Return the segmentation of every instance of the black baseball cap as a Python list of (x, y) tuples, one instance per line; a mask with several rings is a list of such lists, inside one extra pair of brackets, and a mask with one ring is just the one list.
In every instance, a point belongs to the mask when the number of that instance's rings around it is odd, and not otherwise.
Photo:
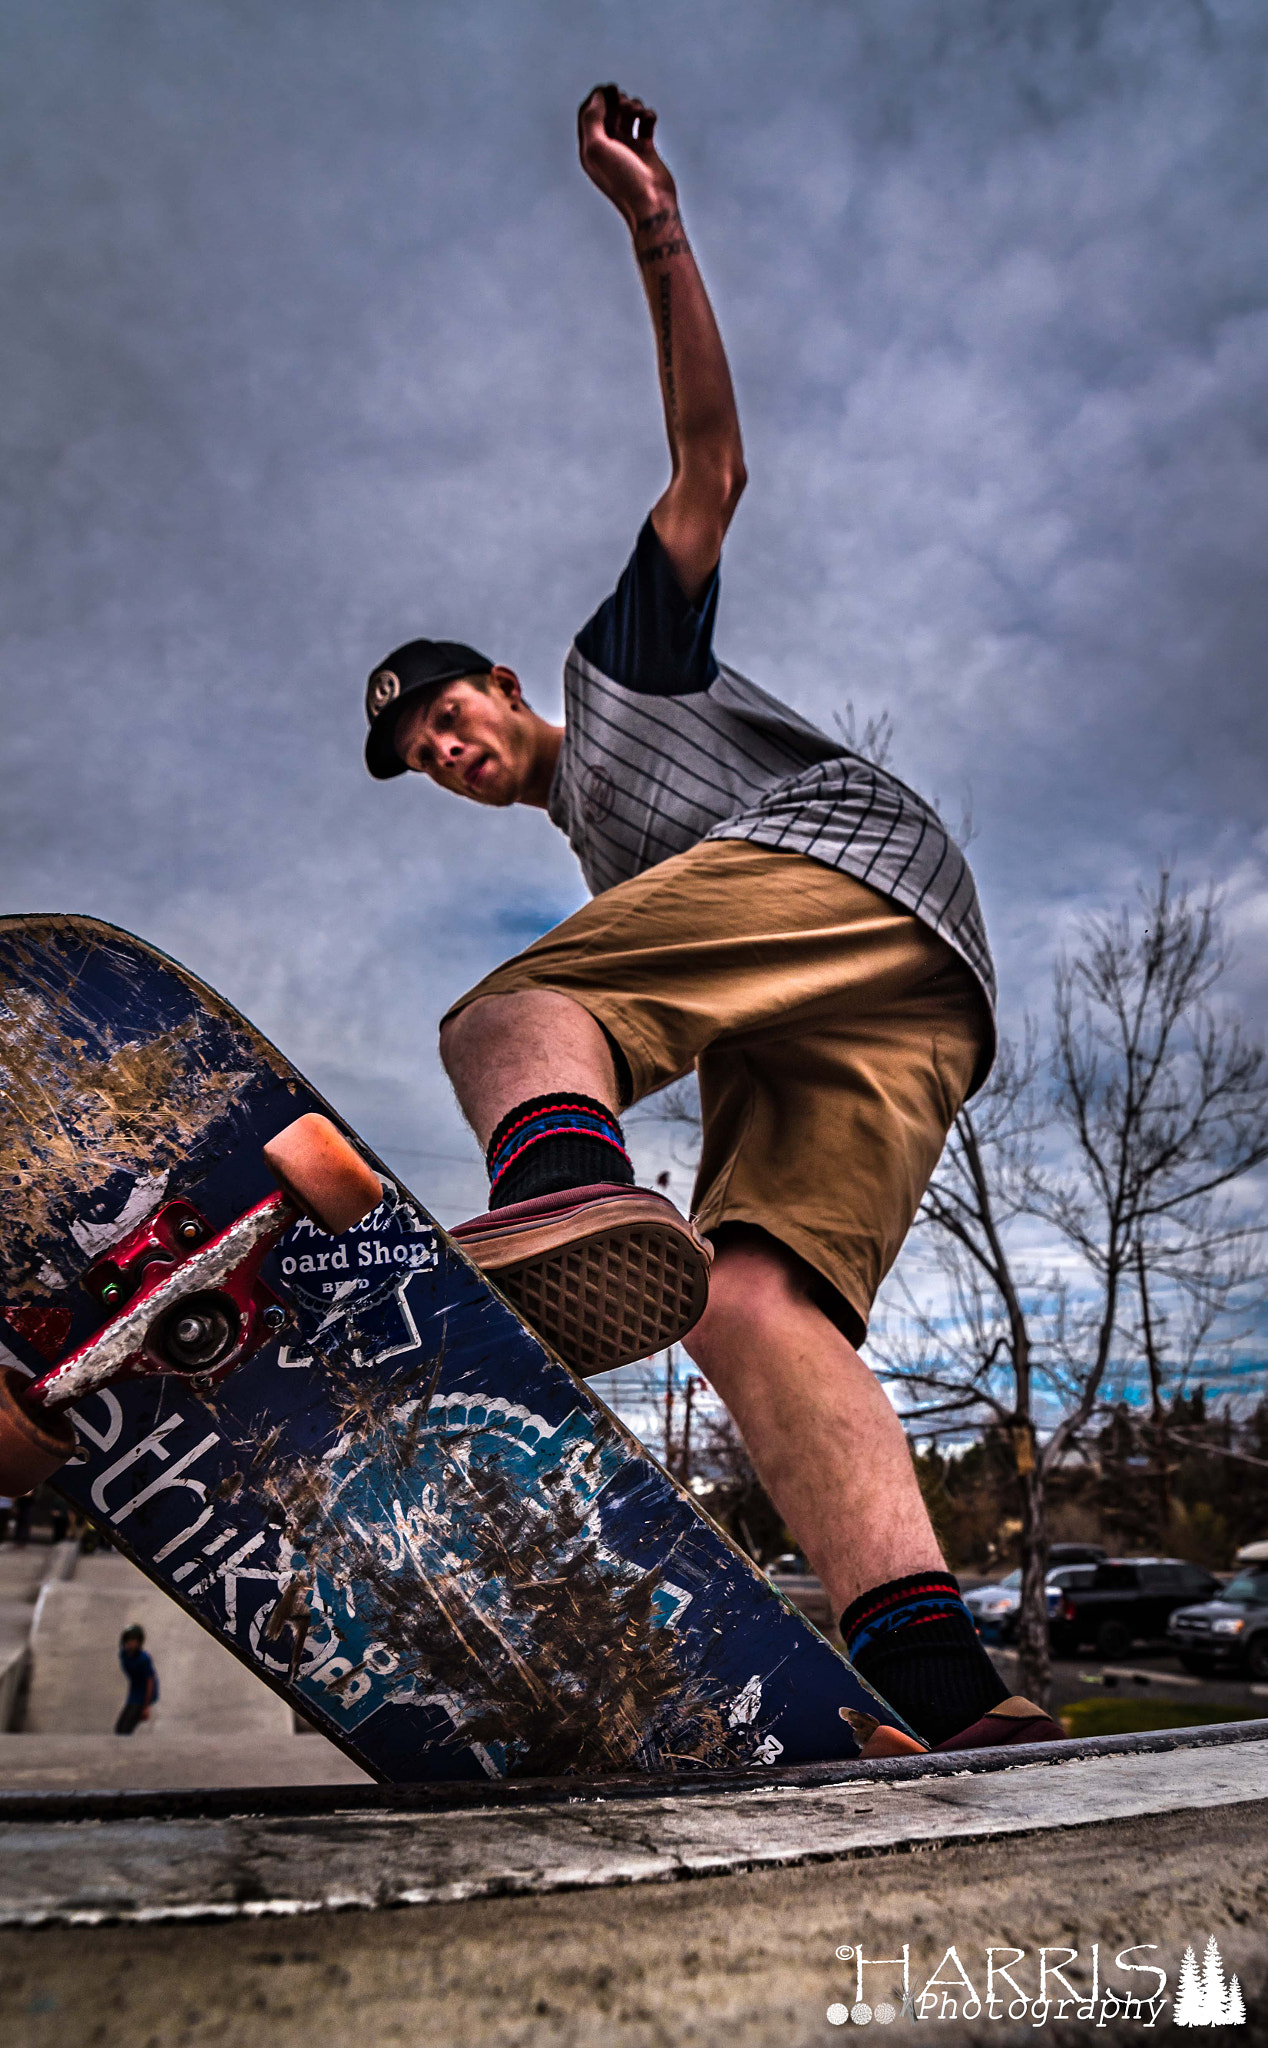
[(369, 676), (364, 703), (370, 728), (365, 745), (366, 765), (375, 779), (389, 779), (407, 771), (394, 745), (395, 728), (405, 707), (422, 692), (431, 692), (446, 683), (468, 676), (490, 674), (494, 663), (465, 643), (416, 639), (394, 650)]

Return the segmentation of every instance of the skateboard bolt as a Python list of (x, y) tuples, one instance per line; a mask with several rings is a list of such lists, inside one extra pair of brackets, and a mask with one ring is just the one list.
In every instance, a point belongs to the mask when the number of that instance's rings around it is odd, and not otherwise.
[(211, 1369), (229, 1356), (238, 1340), (241, 1319), (235, 1304), (227, 1297), (212, 1292), (192, 1298), (164, 1317), (151, 1338), (156, 1350), (174, 1369), (184, 1372), (199, 1372)]
[(183, 1243), (190, 1244), (196, 1243), (202, 1235), (199, 1226), (193, 1219), (187, 1219), (178, 1224), (177, 1235)]
[(116, 1282), (106, 1282), (101, 1291), (101, 1299), (104, 1305), (113, 1306), (120, 1297), (120, 1285)]
[(261, 1319), (265, 1329), (272, 1334), (278, 1334), (287, 1322), (287, 1311), (279, 1304), (267, 1305), (263, 1311)]

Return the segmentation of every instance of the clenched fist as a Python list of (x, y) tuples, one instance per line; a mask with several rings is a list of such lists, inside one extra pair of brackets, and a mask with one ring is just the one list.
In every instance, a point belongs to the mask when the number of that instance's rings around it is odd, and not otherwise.
[(658, 155), (653, 142), (656, 114), (639, 100), (622, 93), (615, 84), (596, 86), (583, 102), (578, 112), (579, 157), (583, 168), (593, 182), (623, 214), (632, 230), (651, 225), (654, 217), (676, 209), (676, 188), (671, 174)]

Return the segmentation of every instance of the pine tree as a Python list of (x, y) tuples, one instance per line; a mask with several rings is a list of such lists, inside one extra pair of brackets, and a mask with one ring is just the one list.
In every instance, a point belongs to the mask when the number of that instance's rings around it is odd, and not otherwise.
[(1208, 2024), (1218, 2024), (1223, 2020), (1227, 1995), (1222, 1958), (1213, 1934), (1208, 1938), (1202, 1968), (1201, 2020)]
[(1192, 1946), (1187, 1946), (1182, 1960), (1173, 2008), (1173, 2024), (1177, 2026), (1190, 2026), (1203, 2024), (1203, 1998), (1195, 1953)]
[(1234, 1973), (1230, 1983), (1225, 2006), (1224, 2019), (1226, 2024), (1243, 2024), (1246, 2018), (1245, 2008), (1238, 1978)]

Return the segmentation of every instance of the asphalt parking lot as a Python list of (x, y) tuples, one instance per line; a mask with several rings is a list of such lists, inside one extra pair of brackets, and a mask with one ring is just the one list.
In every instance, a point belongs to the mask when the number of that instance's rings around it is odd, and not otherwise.
[[(1235, 1709), (1249, 1717), (1268, 1716), (1268, 1685), (1254, 1684), (1244, 1678), (1204, 1679), (1183, 1672), (1176, 1657), (1161, 1646), (1134, 1648), (1120, 1659), (1104, 1662), (1091, 1655), (1052, 1659), (1051, 1711), (1056, 1715), (1076, 1702), (1092, 1698), (1130, 1699), (1142, 1703), (1167, 1703), (1193, 1710), (1201, 1706)], [(1018, 1661), (1016, 1651), (989, 1643), (988, 1650), (1007, 1683), (1018, 1682)]]

